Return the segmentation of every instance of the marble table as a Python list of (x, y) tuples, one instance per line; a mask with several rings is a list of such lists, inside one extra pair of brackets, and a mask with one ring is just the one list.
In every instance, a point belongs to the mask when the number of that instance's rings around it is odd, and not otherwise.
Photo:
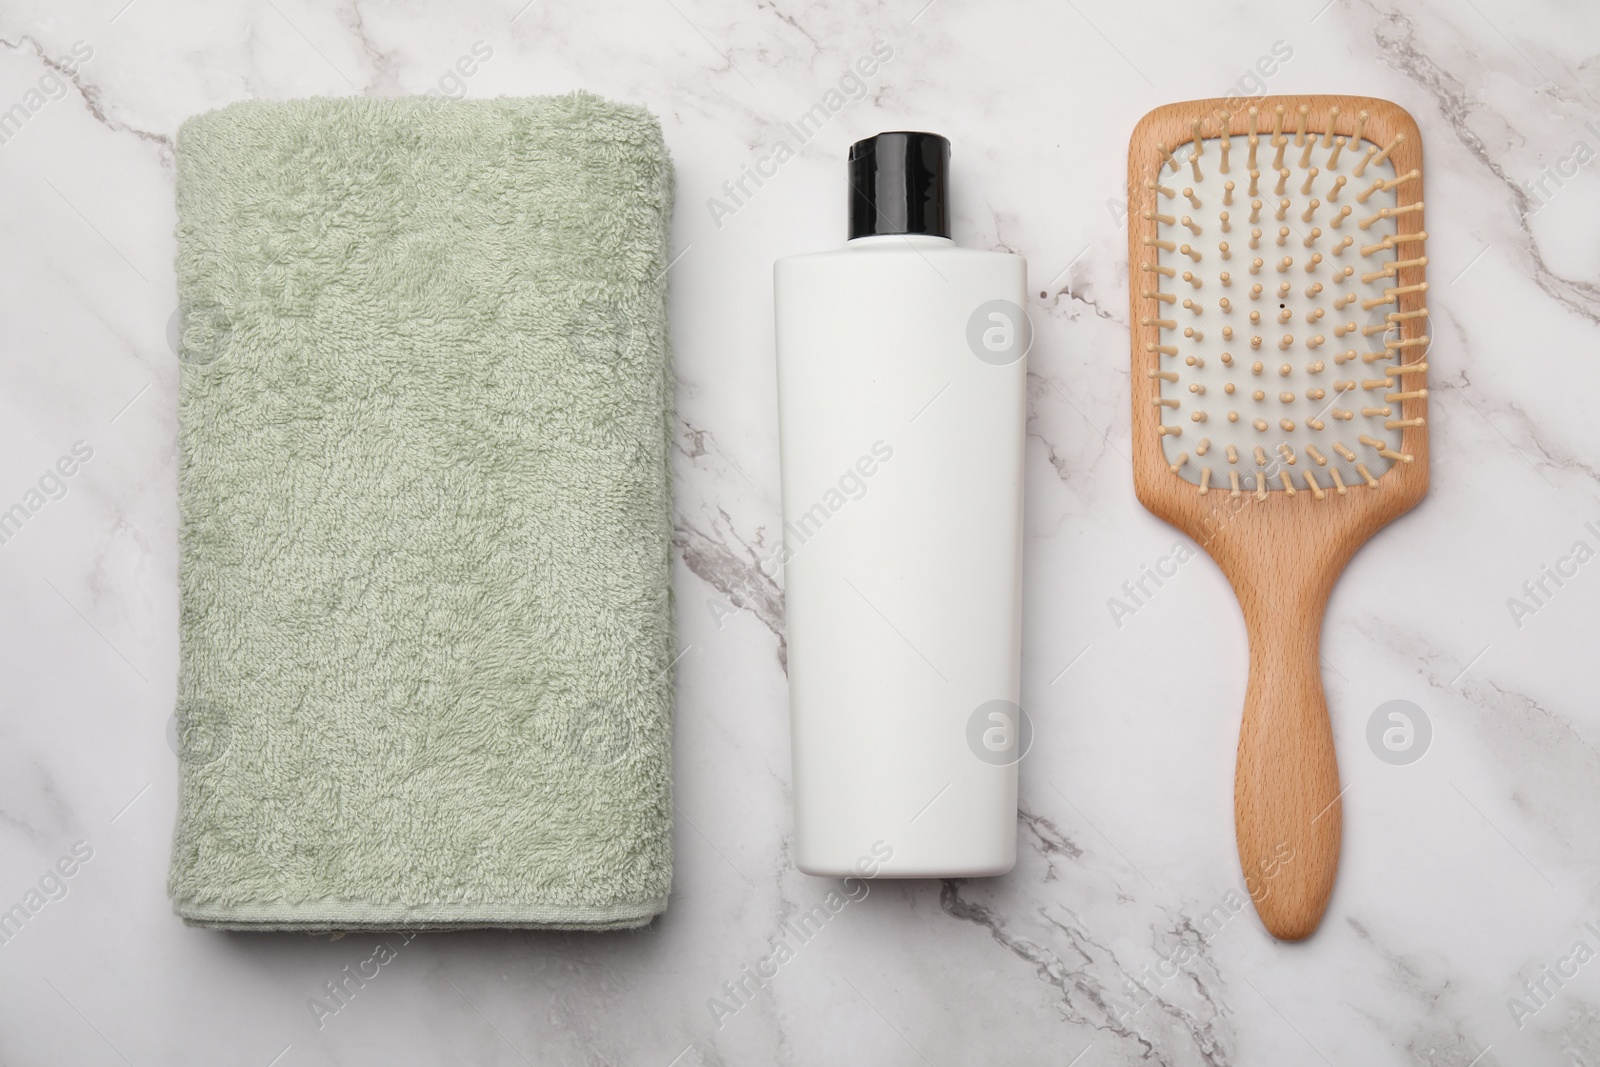
[[(1573, 0), (1186, 4), (757, 3), (468, 0), (462, 4), (6, 0), (0, 11), (0, 507), (19, 501), (75, 447), (87, 453), (0, 553), (0, 910), (42, 891), (43, 905), (0, 949), (0, 1062), (7, 1064), (739, 1064), (1600, 1065), (1600, 560), (1600, 448), (1581, 439), (1600, 388), (1600, 9)], [(325, 95), (556, 93), (580, 87), (649, 106), (662, 119), (678, 172), (672, 298), (676, 376), (677, 870), (671, 909), (647, 929), (620, 935), (476, 933), (390, 937), (388, 959), (330, 1015), (307, 1004), (376, 953), (378, 938), (224, 934), (188, 928), (172, 916), (163, 885), (176, 796), (170, 728), (177, 657), (173, 139), (184, 118), (238, 99)], [(1131, 613), (1111, 608), (1129, 582), (1184, 540), (1135, 502), (1130, 466), (1123, 160), (1130, 128), (1146, 110), (1174, 99), (1339, 91), (1388, 97), (1412, 111), (1426, 138), (1432, 325), (1432, 496), (1356, 556), (1326, 613), (1324, 671), (1346, 790), (1342, 868), (1324, 925), (1308, 943), (1274, 943), (1244, 901), (1232, 835), (1231, 780), (1248, 650), (1232, 593), (1210, 560), (1196, 555)], [(744, 975), (832, 886), (792, 868), (782, 579), (762, 566), (780, 533), (770, 262), (843, 240), (843, 157), (853, 139), (891, 128), (934, 129), (954, 141), (956, 239), (1027, 256), (1036, 342), (1029, 359), (1024, 694), (1038, 737), (1021, 770), (1020, 861), (1007, 877), (961, 882), (874, 882), (757, 988)], [(1415, 733), (1398, 754), (1368, 734), (1398, 708)], [(802, 140), (787, 125), (833, 93), (841, 99)], [(876, 46), (888, 54), (870, 78), (845, 77)]]

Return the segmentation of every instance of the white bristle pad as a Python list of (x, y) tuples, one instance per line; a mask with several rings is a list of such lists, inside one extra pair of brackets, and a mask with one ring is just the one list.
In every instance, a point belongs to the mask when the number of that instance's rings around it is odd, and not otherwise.
[[(1147, 203), (1174, 222), (1157, 220), (1158, 239), (1174, 243), (1176, 250), (1156, 249), (1159, 264), (1177, 271), (1175, 277), (1144, 275), (1177, 301), (1157, 303), (1158, 317), (1178, 325), (1160, 330), (1160, 345), (1176, 348), (1176, 355), (1161, 354), (1160, 369), (1178, 374), (1178, 381), (1159, 381), (1163, 406), (1160, 423), (1183, 430), (1162, 440), (1169, 465), (1188, 455), (1178, 474), (1196, 485), (1208, 467), (1212, 488), (1229, 488), (1229, 470), (1238, 472), (1244, 490), (1254, 489), (1256, 472), (1264, 472), (1270, 490), (1282, 491), (1280, 471), (1288, 470), (1298, 490), (1305, 490), (1303, 471), (1311, 470), (1323, 489), (1332, 489), (1331, 468), (1351, 487), (1366, 484), (1356, 465), (1380, 477), (1392, 463), (1361, 435), (1398, 452), (1403, 430), (1384, 426), (1401, 415), (1401, 404), (1384, 398), (1407, 387), (1399, 376), (1391, 387), (1367, 389), (1362, 384), (1384, 378), (1401, 357), (1367, 363), (1361, 356), (1384, 350), (1384, 333), (1362, 334), (1400, 308), (1395, 300), (1363, 311), (1362, 304), (1401, 284), (1392, 276), (1361, 281), (1390, 263), (1422, 255), (1420, 242), (1362, 256), (1361, 250), (1397, 233), (1398, 218), (1381, 218), (1363, 231), (1358, 223), (1397, 205), (1397, 189), (1378, 190), (1359, 203), (1357, 197), (1376, 183), (1397, 178), (1392, 160), (1367, 165), (1359, 178), (1353, 172), (1375, 145), (1366, 140), (1346, 144), (1333, 166), (1322, 134), (1306, 133), (1310, 157), (1286, 128), (1283, 166), (1289, 173), (1281, 192), (1271, 132), (1261, 134), (1256, 152), (1257, 193), (1250, 195), (1247, 134), (1230, 138), (1228, 172), (1221, 171), (1221, 137), (1203, 138), (1196, 179), (1192, 141), (1175, 149), (1178, 170), (1163, 162), (1159, 182), (1177, 195), (1152, 193)], [(1332, 223), (1346, 205), (1352, 210), (1336, 228)], [(1329, 198), (1340, 175), (1347, 180), (1334, 199)], [(1251, 221), (1253, 199), (1262, 202), (1257, 221)], [(1252, 230), (1261, 230), (1257, 248), (1251, 249)], [(1291, 450), (1293, 465), (1286, 465), (1283, 444)], [(1230, 204), (1224, 202), (1229, 181), (1234, 183)], [(1253, 300), (1250, 290), (1259, 283), (1264, 291)], [(1354, 244), (1334, 252), (1347, 235)], [(1336, 278), (1349, 265), (1354, 276)], [(1339, 444), (1356, 457), (1343, 459)], [(1320, 201), (1306, 222), (1312, 199)], [(1336, 308), (1352, 292), (1357, 299)]]

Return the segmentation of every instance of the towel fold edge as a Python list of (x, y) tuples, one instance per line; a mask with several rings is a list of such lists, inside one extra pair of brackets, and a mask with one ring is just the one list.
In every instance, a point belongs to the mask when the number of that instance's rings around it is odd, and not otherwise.
[(221, 930), (327, 932), (393, 930), (456, 930), (480, 928), (516, 928), (566, 930), (605, 930), (634, 928), (645, 925), (666, 909), (668, 901), (665, 896), (648, 901), (599, 906), (532, 904), (376, 904), (359, 901), (331, 901), (206, 904), (176, 904), (174, 910), (187, 925)]

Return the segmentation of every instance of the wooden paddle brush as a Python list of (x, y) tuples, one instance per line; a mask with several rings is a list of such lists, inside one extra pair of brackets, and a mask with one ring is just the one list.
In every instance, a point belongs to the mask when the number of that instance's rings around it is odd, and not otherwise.
[(1341, 839), (1341, 790), (1317, 647), (1332, 584), (1355, 551), (1378, 529), (1416, 504), (1427, 490), (1425, 268), (1420, 135), (1409, 114), (1386, 100), (1341, 96), (1283, 96), (1249, 102), (1206, 100), (1161, 107), (1142, 119), (1131, 137), (1128, 167), (1134, 469), (1137, 495), (1147, 508), (1206, 548), (1232, 584), (1247, 622), (1250, 661), (1235, 780), (1236, 835), (1247, 888), (1267, 929), (1278, 938), (1300, 940), (1316, 930), (1332, 890)]

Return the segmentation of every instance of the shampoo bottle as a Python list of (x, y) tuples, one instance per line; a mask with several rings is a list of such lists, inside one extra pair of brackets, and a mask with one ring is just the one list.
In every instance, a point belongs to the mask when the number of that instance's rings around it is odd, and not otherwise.
[(805, 873), (826, 876), (950, 877), (1004, 874), (1016, 861), (1017, 763), (1031, 738), (1019, 701), (1021, 535), (1026, 363), (1032, 331), (1024, 312), (1026, 264), (1018, 255), (958, 248), (951, 239), (948, 187), (949, 141), (929, 133), (890, 132), (856, 143), (849, 155), (849, 238), (843, 249), (782, 259), (775, 264), (775, 311), (784, 527), (784, 560), (797, 865)]

